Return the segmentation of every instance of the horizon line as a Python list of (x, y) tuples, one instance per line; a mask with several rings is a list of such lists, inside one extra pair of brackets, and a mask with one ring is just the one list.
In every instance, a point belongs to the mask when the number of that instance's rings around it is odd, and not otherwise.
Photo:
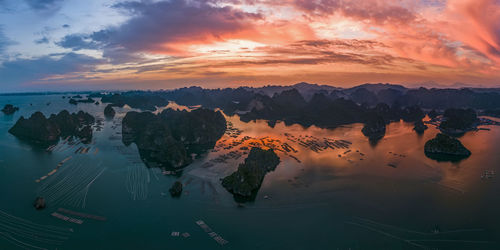
[(432, 89), (500, 89), (500, 85), (494, 86), (475, 86), (465, 85), (461, 86), (457, 85), (449, 85), (451, 86), (439, 85), (432, 87), (424, 86), (425, 82), (421, 85), (415, 84), (415, 86), (406, 86), (401, 83), (366, 83), (355, 85), (351, 87), (341, 87), (331, 84), (324, 84), (304, 82), (298, 82), (290, 85), (276, 84), (269, 84), (258, 87), (254, 87), (247, 85), (241, 85), (237, 87), (216, 87), (212, 88), (195, 85), (174, 88), (144, 89), (108, 89), (66, 90), (50, 90), (52, 91), (42, 90), (19, 91), (3, 92), (0, 89), (0, 95), (4, 96), (7, 95), (14, 95), (23, 94), (27, 95), (31, 94), (38, 95), (44, 94), (48, 95), (72, 93), (105, 92), (120, 92), (143, 91), (174, 91), (179, 89), (196, 87), (207, 90), (228, 89), (246, 88), (255, 89), (270, 87), (290, 87), (301, 84), (329, 87), (345, 90), (367, 85), (390, 85), (402, 87), (408, 89), (420, 89), (418, 88)]

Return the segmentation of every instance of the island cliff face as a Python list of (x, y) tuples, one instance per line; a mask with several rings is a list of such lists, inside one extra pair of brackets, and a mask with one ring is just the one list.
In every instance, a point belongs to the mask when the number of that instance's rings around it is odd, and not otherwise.
[(364, 126), (362, 129), (362, 133), (372, 141), (376, 141), (384, 137), (386, 130), (386, 123), (382, 116), (374, 115), (370, 115), (370, 116), (366, 121)]
[(254, 147), (251, 150), (248, 156), (243, 163), (239, 165), (238, 170), (232, 174), (222, 179), (222, 185), (237, 198), (246, 199), (253, 199), (261, 185), (264, 178), (267, 173), (273, 171), (280, 162), (280, 159), (272, 149), (264, 150), (263, 149)]
[(426, 156), (432, 159), (443, 161), (453, 161), (463, 159), (468, 157), (472, 154), (468, 149), (464, 147), (462, 143), (458, 140), (454, 138), (444, 134), (437, 134), (436, 138), (427, 141), (424, 148)]
[(82, 111), (71, 114), (68, 111), (64, 110), (56, 115), (52, 114), (48, 119), (40, 112), (36, 112), (28, 119), (21, 117), (8, 132), (19, 138), (27, 140), (36, 144), (44, 145), (57, 143), (61, 137), (73, 136), (81, 139), (82, 143), (90, 143), (92, 139), (92, 130), (91, 126), (95, 122), (95, 118), (89, 114)]
[[(401, 118), (407, 122), (415, 122), (422, 118), (424, 114), (420, 108), (435, 111), (428, 114), (432, 119), (438, 115), (435, 109), (446, 109), (454, 107), (460, 107), (491, 111), (490, 114), (500, 114), (500, 92), (494, 89), (428, 89), (424, 88), (410, 89), (399, 85), (383, 84), (365, 84), (351, 88), (338, 88), (330, 86), (302, 83), (290, 86), (268, 86), (256, 88), (245, 87), (216, 89), (204, 89), (200, 87), (193, 87), (164, 91), (129, 91), (116, 94), (104, 94), (98, 93), (90, 94), (89, 97), (102, 97), (102, 103), (111, 103), (115, 106), (122, 106), (126, 104), (134, 108), (153, 111), (158, 107), (165, 106), (171, 101), (188, 106), (200, 105), (206, 108), (221, 108), (226, 114), (243, 113), (249, 114), (241, 117), (244, 121), (258, 119), (287, 121), (291, 123), (298, 123), (305, 126), (314, 125), (324, 127), (334, 127), (350, 123), (363, 122), (363, 111), (379, 104), (384, 104), (391, 108), (392, 115), (397, 115), (390, 119)], [(314, 103), (322, 103), (322, 106), (310, 105), (314, 98)], [(303, 99), (295, 93), (294, 89), (299, 92)], [(402, 112), (400, 108), (409, 108)], [(291, 109), (299, 109), (295, 112)]]
[(168, 109), (157, 115), (149, 112), (128, 112), (124, 118), (122, 124), (122, 129), (123, 141), (125, 145), (135, 143), (143, 160), (149, 167), (151, 162), (158, 164), (158, 167), (173, 168), (181, 168), (187, 166), (193, 161), (192, 154), (199, 154), (213, 148), (218, 140), (222, 137), (226, 129), (226, 121), (221, 112), (217, 112), (210, 110), (201, 108), (190, 112)]
[(256, 94), (246, 107), (250, 111), (240, 115), (240, 119), (245, 122), (261, 119), (267, 120), (272, 122), (283, 121), (288, 125), (295, 124), (300, 124), (307, 127), (313, 125), (324, 128), (333, 128), (341, 125), (363, 121), (366, 110), (352, 101), (341, 98), (337, 99), (332, 99), (322, 93), (314, 94), (308, 102), (306, 101), (296, 89), (292, 89), (275, 94), (271, 97), (264, 95)]
[(116, 113), (111, 104), (109, 104), (105, 107), (104, 112), (104, 114), (106, 118), (114, 118), (114, 117)]

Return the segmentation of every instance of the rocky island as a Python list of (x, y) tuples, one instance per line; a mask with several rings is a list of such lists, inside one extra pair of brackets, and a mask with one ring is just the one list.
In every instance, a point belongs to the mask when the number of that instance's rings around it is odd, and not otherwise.
[(480, 122), (474, 109), (447, 109), (444, 113), (443, 118), (444, 120), (440, 123), (439, 128), (443, 133), (451, 135), (460, 135), (465, 133), (468, 131), (475, 130)]
[(467, 148), (466, 149), (460, 141), (452, 137), (445, 134), (439, 133), (441, 134), (437, 134), (435, 138), (427, 141), (424, 148), (426, 156), (432, 159), (440, 161), (456, 161), (467, 158), (472, 154)]
[[(258, 88), (245, 87), (217, 89), (204, 89), (200, 87), (192, 87), (166, 91), (132, 91), (94, 95), (101, 96), (103, 103), (110, 103), (115, 107), (121, 107), (125, 105), (135, 108), (154, 111), (158, 107), (163, 107), (171, 101), (181, 105), (190, 106), (200, 105), (212, 109), (219, 108), (229, 115), (238, 114), (242, 121), (267, 120), (271, 126), (282, 120), (286, 125), (297, 124), (307, 127), (314, 125), (323, 128), (331, 128), (354, 123), (367, 123), (366, 118), (374, 114), (381, 116), (386, 124), (394, 121), (417, 122), (426, 116), (424, 110), (434, 110), (428, 114), (432, 118), (438, 115), (435, 109), (455, 107), (464, 107), (484, 110), (489, 109), (497, 109), (500, 105), (500, 93), (493, 93), (487, 94), (470, 90), (436, 89), (409, 89), (399, 85), (381, 84), (367, 84), (347, 89), (342, 89), (303, 83), (290, 86), (270, 86)], [(381, 137), (384, 131), (382, 124), (372, 124), (368, 123), (366, 132), (369, 137)], [(434, 97), (446, 96), (446, 99)], [(481, 102), (475, 102), (471, 100), (481, 100)]]
[(425, 116), (424, 112), (423, 112), (419, 106), (412, 106), (404, 108), (400, 112), (401, 118), (406, 122), (417, 122), (422, 120)]
[(422, 120), (421, 120), (414, 122), (414, 126), (413, 130), (414, 130), (419, 134), (425, 133), (424, 132), (427, 128), (428, 130), (428, 126), (424, 124)]
[(362, 122), (367, 110), (351, 100), (340, 98), (335, 99), (322, 93), (317, 93), (313, 95), (309, 101), (306, 101), (296, 89), (292, 89), (275, 94), (271, 97), (264, 95), (256, 94), (253, 99), (248, 104), (246, 109), (250, 111), (240, 115), (240, 119), (245, 122), (261, 119), (268, 120), (272, 124), (278, 121), (283, 121), (286, 125), (299, 124), (306, 127), (313, 125), (323, 128), (332, 128), (351, 123)]
[(180, 197), (182, 193), (183, 188), (183, 184), (181, 182), (177, 181), (176, 181), (169, 190), (170, 193), (172, 197)]
[(376, 141), (380, 139), (385, 135), (386, 129), (386, 123), (382, 116), (375, 115), (371, 115), (366, 121), (363, 128), (362, 129), (362, 133), (372, 141)]
[(94, 101), (93, 99), (89, 97), (86, 99), (78, 100), (71, 98), (68, 102), (73, 105), (77, 105), (79, 103), (95, 103), (95, 99)]
[(104, 112), (104, 114), (106, 118), (112, 118), (110, 119), (114, 118), (114, 117), (116, 113), (111, 104), (109, 104), (105, 107)]
[(36, 112), (28, 119), (21, 117), (9, 131), (13, 135), (21, 139), (27, 140), (35, 144), (46, 145), (55, 144), (59, 141), (61, 137), (66, 137), (70, 136), (79, 138), (84, 143), (90, 143), (92, 139), (92, 125), (95, 121), (95, 118), (91, 115), (82, 111), (70, 114), (68, 111), (64, 110), (56, 115), (52, 114), (48, 119), (40, 112)]
[(222, 179), (222, 186), (235, 196), (235, 199), (245, 201), (254, 199), (261, 185), (264, 178), (267, 173), (273, 171), (280, 162), (280, 159), (272, 149), (265, 150), (255, 147), (251, 149), (251, 150), (248, 156), (243, 163), (239, 165), (238, 170), (232, 174)]
[(14, 106), (11, 104), (6, 104), (2, 110), (1, 111), (6, 115), (11, 115), (15, 113), (15, 112), (19, 110), (19, 108)]
[(157, 115), (150, 112), (128, 112), (123, 119), (122, 126), (123, 141), (126, 146), (134, 142), (137, 145), (141, 158), (147, 166), (153, 166), (178, 169), (189, 165), (193, 160), (194, 155), (203, 153), (207, 150), (212, 149), (225, 132), (226, 128), (226, 120), (220, 111), (216, 112), (208, 109), (200, 108), (190, 112), (170, 109), (165, 110)]

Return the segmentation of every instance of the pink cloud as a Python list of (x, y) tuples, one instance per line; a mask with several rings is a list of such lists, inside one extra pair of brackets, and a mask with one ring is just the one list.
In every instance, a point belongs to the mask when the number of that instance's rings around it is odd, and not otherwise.
[(350, 19), (364, 25), (364, 30), (377, 35), (376, 39), (386, 44), (392, 48), (392, 52), (400, 56), (432, 64), (455, 68), (484, 69), (489, 67), (486, 58), (497, 64), (500, 60), (500, 2), (496, 0), (474, 0), (424, 1), (408, 1), (404, 0), (394, 1), (367, 0), (363, 1), (333, 0), (295, 0), (294, 3), (297, 9), (307, 14), (312, 20), (335, 15)]
[[(489, 82), (499, 75), (500, 49), (500, 2), (496, 0), (396, 0), (392, 1), (372, 0), (357, 1), (337, 0), (180, 0), (160, 2), (150, 1), (121, 3), (115, 6), (134, 16), (122, 25), (89, 35), (77, 43), (70, 39), (60, 45), (75, 49), (82, 47), (103, 49), (105, 57), (114, 53), (124, 58), (120, 63), (136, 60), (131, 55), (141, 52), (180, 56), (186, 65), (156, 65), (143, 68), (136, 73), (138, 77), (150, 74), (151, 79), (158, 77), (187, 76), (236, 77), (248, 74), (258, 78), (271, 73), (275, 79), (300, 72), (311, 79), (321, 79), (315, 75), (321, 73), (323, 79), (328, 79), (328, 75), (341, 75), (347, 79), (359, 79), (360, 72), (366, 72), (365, 77), (373, 75), (383, 82), (383, 77), (394, 79), (404, 76), (408, 79), (460, 81), (464, 79), (479, 80), (483, 77)], [(200, 47), (205, 48), (234, 39), (257, 42), (264, 45), (248, 50), (227, 50), (223, 48), (216, 50), (195, 50)], [(356, 27), (343, 32), (359, 31), (370, 35), (356, 39), (346, 39), (338, 36), (337, 30), (330, 32), (328, 24), (334, 26), (340, 21)]]
[(446, 17), (448, 21), (445, 26), (450, 34), (452, 36), (466, 44), (481, 53), (489, 59), (497, 63), (500, 63), (500, 2), (496, 0), (450, 0), (447, 5)]
[(358, 1), (340, 0), (295, 0), (295, 3), (298, 8), (314, 15), (324, 15), (339, 14), (364, 22), (375, 24), (384, 24), (389, 22), (396, 23), (401, 23), (412, 22), (416, 17), (414, 13), (409, 9), (408, 9), (397, 4), (402, 1), (394, 1), (396, 4), (387, 1), (373, 0)]
[(181, 52), (187, 46), (194, 44), (203, 44), (210, 43), (227, 39), (237, 37), (241, 34), (250, 32), (253, 28), (253, 23), (263, 17), (258, 14), (245, 12), (228, 7), (216, 7), (203, 1), (171, 1), (167, 2), (124, 2), (114, 6), (135, 16), (124, 24), (117, 28), (109, 30), (109, 41), (105, 41), (114, 46), (121, 46), (132, 51), (147, 51), (161, 53), (176, 53)]

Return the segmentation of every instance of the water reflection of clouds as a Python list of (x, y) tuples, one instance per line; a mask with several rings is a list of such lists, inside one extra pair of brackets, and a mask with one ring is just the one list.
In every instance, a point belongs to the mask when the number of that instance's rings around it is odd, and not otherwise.
[[(340, 182), (349, 185), (346, 181), (351, 176), (365, 175), (374, 178), (384, 177), (395, 182), (406, 180), (414, 180), (424, 182), (438, 182), (443, 179), (444, 173), (439, 166), (443, 164), (433, 162), (423, 155), (423, 144), (438, 132), (431, 129), (423, 135), (416, 134), (413, 130), (413, 125), (402, 122), (390, 124), (385, 138), (375, 147), (370, 144), (367, 138), (360, 133), (361, 125), (356, 124), (335, 129), (321, 129), (314, 126), (307, 128), (297, 125), (287, 126), (279, 121), (272, 129), (265, 121), (257, 121), (248, 123), (240, 122), (237, 116), (227, 117), (234, 125), (242, 130), (244, 135), (265, 137), (282, 142), (289, 142), (297, 148), (299, 152), (295, 155), (300, 159), (301, 163), (295, 162), (281, 152), (277, 152), (282, 158), (282, 162), (276, 171), (266, 176), (267, 182), (289, 180), (293, 182), (297, 178), (310, 185), (316, 185), (320, 183), (330, 183), (325, 188), (336, 186)], [(348, 149), (327, 150), (316, 152), (289, 141), (286, 133), (297, 136), (314, 136), (320, 138), (327, 137), (352, 141), (352, 146)], [(356, 178), (350, 178), (351, 181), (356, 182)]]

